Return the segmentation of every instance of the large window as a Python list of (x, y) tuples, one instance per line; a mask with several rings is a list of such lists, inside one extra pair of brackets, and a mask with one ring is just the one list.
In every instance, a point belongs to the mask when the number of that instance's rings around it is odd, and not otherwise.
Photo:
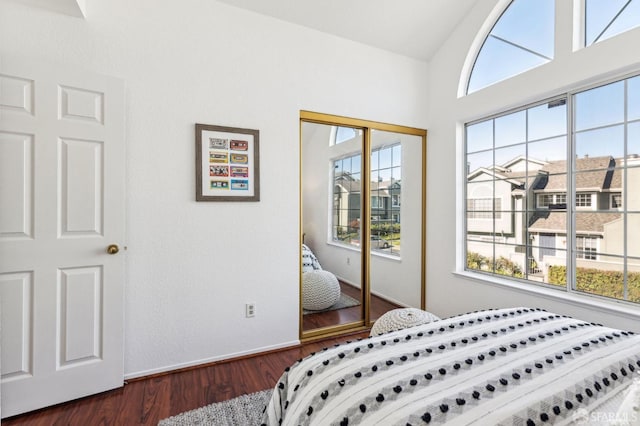
[[(640, 240), (636, 236), (640, 230), (640, 77), (632, 77), (560, 97), (466, 125), (465, 157), (467, 166), (465, 227), (466, 243), (466, 269), (484, 274), (510, 276), (526, 283), (552, 286), (572, 292), (581, 292), (640, 303)], [(512, 200), (501, 209), (489, 200), (496, 198)], [(478, 205), (487, 213), (479, 216)]]
[[(557, 0), (512, 0), (487, 35), (476, 55), (471, 72), (466, 82), (466, 93), (469, 94), (491, 85), (555, 60), (555, 25), (570, 26), (571, 22), (560, 22), (556, 25), (555, 5)], [(584, 16), (584, 21), (572, 23), (578, 25), (583, 29), (581, 36), (584, 43), (581, 47), (587, 47), (640, 26), (640, 0), (584, 0), (573, 2), (576, 12), (573, 16)]]
[[(402, 191), (402, 147), (399, 142), (388, 146), (379, 147), (372, 150), (371, 161), (370, 201), (371, 205), (371, 246), (374, 250), (396, 256), (400, 256), (401, 219), (400, 202)], [(360, 232), (361, 156), (357, 154), (333, 161), (334, 200), (332, 209), (333, 227), (333, 237), (334, 241), (356, 246), (360, 246)]]

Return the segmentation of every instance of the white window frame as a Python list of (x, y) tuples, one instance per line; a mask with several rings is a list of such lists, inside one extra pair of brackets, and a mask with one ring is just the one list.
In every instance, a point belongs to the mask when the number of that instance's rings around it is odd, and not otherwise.
[(585, 235), (577, 235), (576, 238), (576, 254), (575, 252), (576, 259), (598, 261), (599, 244), (599, 238), (597, 237)]
[[(538, 193), (536, 197), (536, 208), (541, 209), (549, 209), (549, 205), (560, 204), (566, 204), (567, 193)], [(548, 198), (549, 196), (552, 202), (548, 203), (542, 202), (542, 200)]]
[(575, 197), (575, 205), (576, 209), (592, 210), (594, 206), (593, 199), (593, 193), (576, 192)]
[[(498, 197), (492, 198), (483, 197), (479, 198), (467, 198), (467, 210), (468, 214), (467, 216), (469, 220), (485, 220), (502, 219), (502, 212), (501, 208), (502, 204), (502, 199)], [(477, 203), (483, 204), (481, 207), (488, 203), (488, 208), (475, 208)], [(471, 210), (468, 210), (469, 202), (475, 207)]]
[[(610, 210), (615, 210), (619, 211), (624, 209), (624, 205), (622, 193), (613, 193), (611, 194), (610, 195), (609, 202)], [(619, 200), (615, 202), (618, 205), (614, 206), (614, 202), (614, 201), (616, 197), (619, 197)]]

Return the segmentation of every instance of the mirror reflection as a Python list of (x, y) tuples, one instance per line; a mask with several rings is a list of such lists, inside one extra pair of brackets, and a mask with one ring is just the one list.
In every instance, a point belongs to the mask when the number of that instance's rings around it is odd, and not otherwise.
[(306, 331), (339, 325), (362, 322), (364, 318), (363, 311), (362, 260), (359, 252), (361, 209), (359, 194), (362, 173), (361, 154), (363, 143), (363, 132), (359, 129), (322, 124), (303, 122), (301, 143), (302, 155), (302, 225), (303, 255), (302, 290), (303, 330)]
[(301, 240), (302, 265), (301, 282), (302, 337), (335, 330), (368, 325), (389, 310), (404, 307), (424, 308), (424, 271), (423, 252), (424, 196), (423, 192), (424, 172), (423, 150), (426, 135), (403, 133), (372, 128), (369, 121), (360, 127), (355, 120), (329, 122), (305, 121), (304, 116), (301, 125)]
[(421, 248), (422, 226), (422, 138), (418, 136), (384, 131), (373, 130), (371, 139), (370, 218), (370, 269), (369, 279), (372, 304), (370, 312), (370, 321), (374, 321), (390, 309), (401, 307), (422, 308), (422, 252)]

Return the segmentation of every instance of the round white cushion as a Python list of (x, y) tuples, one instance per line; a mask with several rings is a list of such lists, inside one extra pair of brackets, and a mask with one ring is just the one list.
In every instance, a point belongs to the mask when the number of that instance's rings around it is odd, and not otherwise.
[(303, 308), (309, 310), (322, 310), (328, 308), (339, 300), (341, 292), (339, 282), (333, 273), (325, 270), (316, 270), (303, 273), (302, 294), (302, 300)]
[(440, 319), (440, 318), (426, 311), (414, 308), (399, 308), (387, 312), (375, 321), (370, 332), (370, 336), (375, 336), (389, 332), (435, 321)]

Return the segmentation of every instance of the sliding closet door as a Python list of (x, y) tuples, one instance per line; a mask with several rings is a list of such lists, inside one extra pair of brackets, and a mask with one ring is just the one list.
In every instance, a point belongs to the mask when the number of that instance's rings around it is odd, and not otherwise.
[(364, 293), (362, 283), (362, 258), (360, 249), (362, 213), (362, 205), (360, 198), (363, 171), (362, 152), (364, 137), (364, 129), (311, 122), (301, 122), (301, 232), (303, 243), (311, 252), (323, 270), (333, 274), (340, 285), (340, 298), (328, 308), (311, 310), (305, 301), (317, 299), (325, 292), (324, 285), (328, 284), (321, 280), (316, 283), (303, 271), (301, 276), (302, 290), (302, 332), (311, 335), (340, 327), (364, 326)]
[(309, 249), (322, 269), (335, 276), (340, 285), (341, 299), (328, 308), (316, 311), (305, 310), (305, 304), (314, 294), (308, 265), (301, 265), (301, 339), (366, 328), (388, 310), (406, 307), (424, 308), (425, 193), (426, 131), (381, 123), (302, 111), (301, 116), (301, 251)]

